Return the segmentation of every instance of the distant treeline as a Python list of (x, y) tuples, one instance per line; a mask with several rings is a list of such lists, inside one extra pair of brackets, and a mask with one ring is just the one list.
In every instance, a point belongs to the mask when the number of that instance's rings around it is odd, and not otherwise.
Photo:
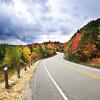
[(7, 65), (9, 68), (10, 69), (11, 69), (15, 67), (17, 67), (18, 64), (23, 65), (25, 63), (29, 63), (33, 61), (34, 60), (42, 59), (45, 58), (55, 55), (57, 51), (58, 51), (62, 52), (63, 48), (62, 50), (62, 43), (56, 42), (46, 42), (44, 43), (40, 43), (42, 44), (36, 43), (28, 45), (12, 45), (4, 44), (0, 44), (0, 67), (1, 71), (4, 67), (5, 66)]

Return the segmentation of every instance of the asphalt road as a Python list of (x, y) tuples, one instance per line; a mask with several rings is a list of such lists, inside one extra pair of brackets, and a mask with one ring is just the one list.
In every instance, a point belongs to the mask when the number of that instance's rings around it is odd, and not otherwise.
[(77, 64), (67, 61), (63, 59), (63, 54), (59, 53), (56, 56), (46, 59), (43, 60), (39, 63), (35, 72), (33, 83), (32, 92), (32, 99), (35, 100), (100, 100), (100, 70), (98, 69), (92, 68), (85, 66)]

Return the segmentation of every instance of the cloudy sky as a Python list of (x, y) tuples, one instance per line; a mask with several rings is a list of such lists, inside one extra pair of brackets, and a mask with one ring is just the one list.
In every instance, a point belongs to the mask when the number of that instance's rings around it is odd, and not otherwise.
[(64, 42), (69, 40), (70, 38), (77, 30), (78, 29), (84, 25), (90, 20), (98, 18), (100, 14), (100, 0), (57, 0), (0, 0), (0, 43), (9, 42), (9, 43), (18, 44), (18, 43), (23, 44), (37, 42), (50, 41), (48, 40), (55, 41), (59, 41)]

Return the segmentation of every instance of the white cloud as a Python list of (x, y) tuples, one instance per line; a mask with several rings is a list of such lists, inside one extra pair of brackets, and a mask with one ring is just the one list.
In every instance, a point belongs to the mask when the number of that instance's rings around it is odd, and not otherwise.
[(17, 0), (19, 1), (15, 0), (17, 1), (13, 0), (14, 1), (13, 4), (14, 2), (13, 6), (13, 10), (15, 11), (12, 11), (16, 13), (15, 14), (18, 20), (21, 19), (19, 20), (23, 22), (21, 23), (31, 24), (35, 23), (34, 22), (32, 14), (28, 11), (28, 6), (22, 1), (21, 1)]
[[(47, 41), (49, 40), (58, 41), (64, 42), (68, 40), (76, 31), (90, 20), (98, 17), (99, 16), (100, 6), (99, 7), (100, 1), (98, 0), (90, 0), (92, 1), (88, 3), (88, 1), (86, 0), (11, 0), (11, 1), (9, 0), (10, 3), (2, 2), (0, 0), (0, 27), (1, 31), (0, 36), (5, 38), (7, 34), (13, 39), (14, 37), (14, 41), (19, 40), (21, 41), (19, 42), (23, 42), (23, 38), (30, 38), (28, 39), (24, 39), (26, 43), (27, 41), (25, 40), (35, 39), (32, 41), (40, 41), (44, 40)], [(63, 34), (65, 33), (70, 33), (67, 35)], [(51, 34), (46, 34), (46, 33), (50, 33)], [(7, 37), (8, 38), (9, 38), (8, 35)], [(35, 37), (37, 38), (34, 38)]]
[(48, 40), (55, 41), (59, 41), (63, 43), (64, 42), (68, 41), (71, 37), (73, 35), (68, 34), (64, 35), (61, 33), (53, 32), (55, 33), (50, 33), (41, 35), (37, 37), (36, 42), (42, 43), (43, 42), (50, 41)]
[(18, 39), (14, 38), (10, 38), (8, 39), (4, 40), (6, 41), (0, 40), (0, 44), (7, 44), (8, 43), (12, 45), (26, 45), (27, 43)]

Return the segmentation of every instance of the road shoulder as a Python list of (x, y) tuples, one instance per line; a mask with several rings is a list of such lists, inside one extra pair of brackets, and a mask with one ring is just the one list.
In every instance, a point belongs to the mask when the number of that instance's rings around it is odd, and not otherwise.
[[(30, 93), (30, 95), (27, 96), (31, 97), (31, 90), (30, 91), (31, 86), (30, 88), (31, 81), (30, 81), (32, 77), (36, 67), (38, 65), (39, 61), (37, 61), (34, 65), (29, 68), (28, 67), (26, 73), (23, 68), (21, 71), (21, 77), (22, 78), (18, 79), (16, 74), (13, 75), (9, 80), (11, 86), (9, 90), (8, 88), (8, 90), (4, 88), (4, 82), (0, 83), (0, 100), (27, 100), (23, 98), (26, 96), (24, 95), (26, 92)], [(29, 100), (31, 100), (30, 98)]]

